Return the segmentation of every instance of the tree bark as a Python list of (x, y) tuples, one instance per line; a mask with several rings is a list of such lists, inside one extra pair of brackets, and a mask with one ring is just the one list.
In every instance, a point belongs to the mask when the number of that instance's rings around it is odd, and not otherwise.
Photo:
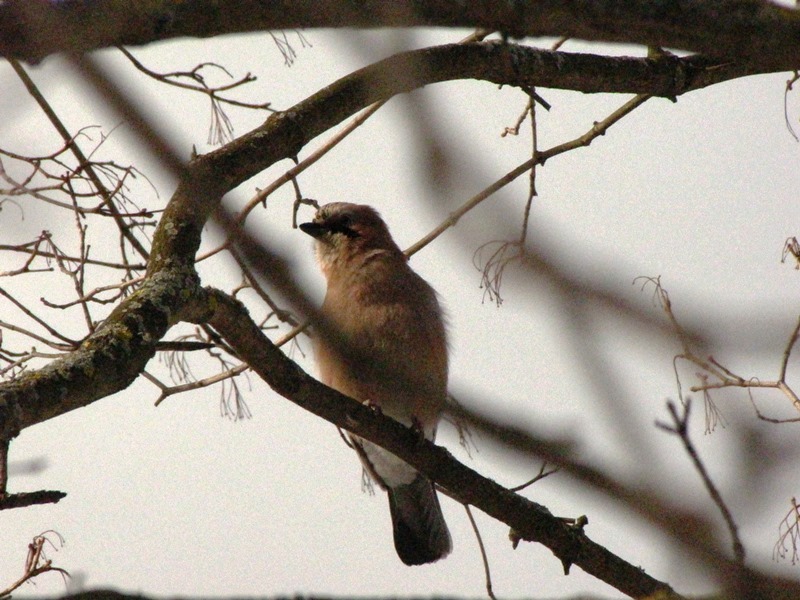
[(511, 3), (481, 0), (466, 3), (449, 0), (435, 0), (430, 2), (365, 0), (359, 2), (304, 0), (265, 3), (259, 0), (199, 0), (190, 3), (179, 0), (151, 0), (132, 3), (122, 0), (69, 0), (56, 3), (45, 0), (9, 0), (0, 6), (0, 54), (34, 62), (56, 52), (82, 53), (116, 45), (139, 45), (181, 37), (209, 37), (224, 34), (299, 28), (452, 27), (481, 28), (503, 32), (513, 37), (567, 36), (587, 40), (679, 49), (748, 63), (770, 71), (800, 68), (800, 13), (761, 0), (697, 0), (693, 2), (641, 0), (522, 0)]

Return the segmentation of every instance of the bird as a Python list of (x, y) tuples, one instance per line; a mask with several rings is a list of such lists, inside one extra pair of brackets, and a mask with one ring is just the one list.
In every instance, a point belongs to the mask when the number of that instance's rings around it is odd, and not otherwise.
[[(337, 336), (315, 336), (313, 346), (321, 382), (418, 431), (433, 442), (447, 395), (448, 363), (448, 345), (443, 314), (436, 291), (408, 265), (408, 259), (393, 240), (387, 226), (377, 211), (369, 205), (333, 201), (319, 207), (312, 221), (299, 226), (301, 230), (315, 239), (316, 259), (328, 285), (320, 312), (324, 321)], [(396, 456), (374, 444), (351, 434), (350, 440), (370, 478), (388, 494), (395, 550), (405, 565), (429, 564), (447, 556), (452, 551), (452, 541), (433, 482)]]

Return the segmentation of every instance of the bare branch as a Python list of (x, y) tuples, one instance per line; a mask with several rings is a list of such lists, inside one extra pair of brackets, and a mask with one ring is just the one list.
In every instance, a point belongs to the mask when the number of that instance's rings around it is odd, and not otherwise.
[(464, 507), (469, 520), (478, 543), (484, 569), (487, 595), (491, 600), (496, 600), (496, 597), (493, 591), (491, 576), (491, 571), (486, 551), (481, 534), (473, 515), (470, 506), (464, 503)]
[[(40, 257), (48, 259), (55, 259), (58, 255), (52, 252), (39, 250), (38, 246), (32, 247), (28, 244), (19, 246), (3, 244), (0, 244), (0, 251), (9, 251), (27, 254), (35, 258)], [(134, 264), (115, 263), (86, 257), (85, 264), (120, 270), (142, 271), (147, 268), (144, 263)], [(63, 255), (63, 259), (69, 261), (78, 261), (78, 258), (66, 255)], [(16, 274), (16, 272), (0, 272), (0, 276), (10, 276)], [(46, 270), (53, 270), (49, 268)]]
[(794, 497), (791, 500), (791, 507), (786, 516), (784, 517), (779, 525), (779, 538), (774, 547), (773, 554), (774, 559), (785, 559), (789, 549), (786, 544), (791, 545), (791, 564), (794, 565), (800, 561), (800, 507)]
[(789, 359), (790, 359), (791, 353), (800, 335), (800, 317), (790, 337), (784, 350), (783, 357), (781, 364), (779, 376), (779, 381), (786, 383), (786, 377)]
[(112, 195), (102, 182), (92, 165), (75, 142), (73, 138), (22, 66), (15, 60), (11, 58), (10, 63), (30, 94), (35, 99), (54, 127), (59, 133), (78, 161), (80, 168), (86, 171), (98, 194), (103, 200), (107, 209), (113, 217), (121, 233), (143, 258), (147, 258), (149, 254), (142, 244), (133, 234), (129, 225), (125, 223), (112, 199)]
[(48, 490), (43, 490), (39, 491), (0, 495), (0, 510), (11, 509), (43, 504), (50, 504), (59, 502), (62, 498), (66, 497), (66, 493), (60, 491)]
[[(40, 0), (10, 0), (0, 5), (0, 55), (35, 61), (55, 52), (83, 53), (97, 48), (121, 45), (137, 45), (179, 37), (205, 37), (249, 31), (268, 31), (325, 27), (478, 27), (519, 37), (570, 37), (596, 41), (620, 42), (706, 53), (713, 56), (726, 56), (769, 70), (794, 70), (800, 63), (800, 24), (794, 10), (771, 3), (748, 0), (704, 0), (687, 5), (677, 2), (660, 4), (657, 12), (648, 0), (628, 0), (621, 9), (618, 2), (603, 0), (592, 2), (590, 11), (581, 3), (568, 4), (526, 0), (507, 5), (485, 0), (467, 3), (443, 0), (421, 4), (410, 0), (395, 0), (389, 9), (383, 0), (364, 0), (356, 6), (348, 2), (298, 1), (277, 8), (256, 0), (237, 0), (236, 9), (220, 13), (212, 0), (201, 0), (188, 7), (178, 0), (164, 1), (132, 12), (126, 3), (87, 4), (83, 1), (54, 4)], [(720, 27), (720, 15), (724, 15), (725, 27)], [(51, 35), (57, 27), (62, 35)]]
[(4, 590), (0, 590), (0, 599), (5, 599), (10, 597), (13, 592), (27, 582), (47, 572), (56, 572), (60, 574), (65, 578), (70, 574), (64, 569), (52, 566), (52, 561), (47, 558), (45, 551), (45, 544), (50, 544), (56, 551), (58, 548), (49, 538), (55, 536), (59, 546), (63, 546), (64, 540), (60, 534), (51, 530), (36, 536), (28, 546), (28, 553), (25, 565), (25, 571), (21, 577)]
[[(205, 94), (209, 99), (211, 107), (211, 119), (208, 142), (217, 145), (226, 143), (233, 139), (233, 124), (222, 108), (222, 104), (258, 110), (267, 110), (274, 112), (269, 103), (258, 104), (245, 102), (222, 96), (221, 93), (236, 89), (255, 81), (256, 77), (249, 73), (237, 80), (221, 86), (209, 86), (200, 71), (209, 67), (214, 67), (232, 78), (229, 72), (223, 67), (215, 63), (201, 63), (189, 71), (166, 73), (158, 73), (144, 66), (131, 52), (120, 46), (118, 48), (129, 61), (141, 72), (157, 81), (180, 88)], [(184, 83), (181, 79), (187, 79), (195, 83)]]
[[(660, 278), (640, 277), (645, 283), (654, 285), (657, 298), (661, 305), (682, 346), (682, 353), (676, 356), (674, 364), (679, 360), (684, 360), (700, 368), (704, 373), (699, 374), (702, 384), (691, 386), (690, 391), (703, 393), (706, 400), (710, 401), (709, 391), (714, 390), (735, 387), (751, 390), (757, 388), (767, 388), (780, 390), (791, 402), (794, 407), (800, 411), (800, 395), (786, 382), (786, 372), (789, 359), (800, 335), (800, 319), (790, 335), (782, 355), (779, 378), (775, 380), (762, 380), (756, 377), (745, 378), (736, 374), (721, 364), (712, 356), (702, 357), (693, 349), (691, 340), (678, 322), (673, 312), (669, 295), (661, 285)], [(759, 418), (774, 422), (793, 422), (798, 419), (777, 420), (764, 418), (753, 403)], [(717, 414), (716, 407), (706, 407), (713, 414)]]
[[(30, 309), (8, 292), (4, 288), (0, 287), (0, 294), (12, 302), (18, 309), (44, 329), (51, 335), (58, 339), (70, 349), (78, 345), (78, 341), (69, 338), (55, 330), (48, 322), (35, 314)], [(11, 328), (10, 323), (4, 326)], [(43, 341), (45, 338), (36, 338)]]
[(682, 442), (687, 453), (692, 461), (708, 492), (724, 519), (732, 539), (734, 557), (737, 563), (743, 564), (745, 557), (744, 547), (738, 534), (738, 528), (729, 509), (723, 499), (718, 489), (711, 478), (690, 438), (688, 430), (688, 424), (690, 413), (691, 404), (688, 400), (684, 406), (682, 415), (675, 404), (669, 401), (667, 407), (672, 418), (672, 424), (670, 425), (657, 421), (656, 426), (663, 430), (678, 436)]
[[(65, 309), (78, 304), (84, 305), (89, 302), (95, 302), (101, 304), (107, 304), (118, 301), (122, 296), (126, 288), (138, 286), (144, 280), (143, 276), (138, 278), (98, 287), (72, 301), (60, 304), (51, 302), (41, 297), (42, 303), (51, 308)], [(112, 290), (118, 290), (118, 293), (108, 298), (98, 298), (98, 294)], [(87, 259), (84, 264), (89, 263)]]
[(546, 470), (547, 462), (543, 462), (541, 466), (539, 471), (536, 476), (524, 483), (514, 487), (508, 488), (512, 491), (516, 492), (520, 491), (553, 474), (558, 472), (559, 468), (557, 467)]
[(536, 165), (542, 165), (551, 158), (571, 150), (589, 146), (594, 139), (605, 134), (607, 130), (626, 115), (646, 101), (650, 97), (644, 96), (637, 96), (627, 102), (602, 121), (594, 123), (591, 129), (579, 137), (541, 152), (535, 152), (534, 156), (527, 160), (511, 171), (471, 198), (455, 211), (449, 215), (447, 219), (416, 243), (405, 250), (406, 255), (410, 256), (422, 249), (449, 228), (455, 226), (460, 219), (469, 211), (520, 176), (532, 169)]

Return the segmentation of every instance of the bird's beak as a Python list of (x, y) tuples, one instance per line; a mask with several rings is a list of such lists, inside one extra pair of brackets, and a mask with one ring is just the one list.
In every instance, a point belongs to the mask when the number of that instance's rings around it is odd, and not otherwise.
[(299, 227), (303, 232), (315, 238), (319, 238), (320, 237), (329, 231), (329, 228), (321, 223), (311, 222), (299, 224)]

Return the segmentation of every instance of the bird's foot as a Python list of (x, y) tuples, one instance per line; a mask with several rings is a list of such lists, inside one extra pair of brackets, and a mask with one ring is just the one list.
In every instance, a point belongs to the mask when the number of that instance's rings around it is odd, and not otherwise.
[(363, 402), (364, 405), (376, 413), (382, 415), (383, 413), (381, 406), (376, 402), (370, 399)]
[(411, 428), (418, 437), (418, 444), (422, 444), (426, 439), (423, 423), (415, 416), (412, 416), (411, 423)]

